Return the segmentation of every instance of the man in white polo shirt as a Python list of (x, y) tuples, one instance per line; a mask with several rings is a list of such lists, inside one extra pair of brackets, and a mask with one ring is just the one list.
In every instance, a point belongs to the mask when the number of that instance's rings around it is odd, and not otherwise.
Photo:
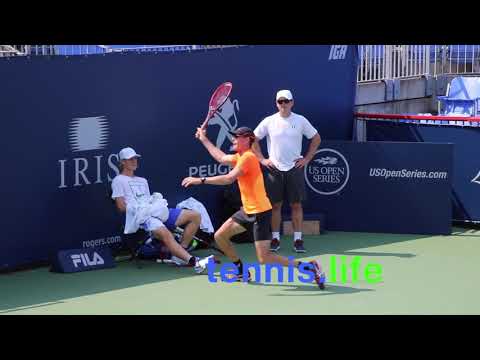
[[(272, 217), (272, 232), (271, 251), (278, 251), (280, 247), (281, 206), (285, 200), (290, 204), (292, 221), (294, 232), (294, 251), (299, 252), (306, 252), (302, 237), (303, 211), (302, 203), (306, 197), (305, 183), (303, 173), (303, 168), (313, 157), (321, 142), (318, 132), (305, 117), (292, 112), (294, 102), (292, 93), (288, 90), (279, 90), (276, 96), (277, 113), (267, 117), (260, 123), (254, 131), (257, 139), (253, 148), (262, 165), (268, 170), (265, 179), (268, 195), (273, 206)], [(264, 158), (257, 140), (267, 139), (268, 158)], [(303, 135), (311, 140), (306, 155), (301, 156)]]

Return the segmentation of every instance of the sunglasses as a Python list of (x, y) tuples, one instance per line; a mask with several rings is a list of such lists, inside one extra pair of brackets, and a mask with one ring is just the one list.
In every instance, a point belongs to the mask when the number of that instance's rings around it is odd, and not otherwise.
[(277, 103), (280, 104), (286, 104), (290, 103), (291, 100), (290, 100), (284, 99), (286, 100), (277, 100)]

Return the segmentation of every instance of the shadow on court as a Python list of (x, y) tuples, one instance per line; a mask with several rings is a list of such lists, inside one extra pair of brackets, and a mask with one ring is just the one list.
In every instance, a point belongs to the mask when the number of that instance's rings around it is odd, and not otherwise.
[(116, 268), (68, 274), (54, 273), (49, 272), (48, 268), (43, 268), (27, 271), (23, 271), (10, 274), (4, 274), (0, 276), (0, 313), (22, 307), (34, 307), (49, 306), (45, 303), (57, 303), (67, 299), (95, 294), (172, 280), (195, 276), (192, 268), (178, 268), (170, 265), (144, 261), (140, 270), (133, 262), (119, 262)]
[(343, 251), (345, 252), (335, 253), (335, 255), (356, 256), (371, 256), (380, 257), (385, 256), (389, 257), (408, 258), (412, 258), (416, 256), (415, 254), (405, 253), (397, 253), (377, 252), (370, 252), (350, 251)]
[(279, 254), (284, 256), (309, 257), (321, 256), (325, 254), (352, 256), (364, 256), (409, 258), (413, 258), (417, 254), (396, 252), (388, 252), (362, 251), (361, 248), (366, 248), (380, 246), (432, 237), (428, 235), (381, 234), (371, 233), (328, 232), (319, 236), (304, 236), (307, 253), (303, 254), (297, 254), (292, 251), (293, 241), (291, 237), (286, 238), (282, 238)]
[(306, 284), (302, 285), (298, 284), (283, 284), (261, 283), (257, 283), (253, 282), (248, 285), (253, 286), (272, 287), (281, 289), (283, 293), (277, 294), (271, 294), (268, 296), (323, 296), (332, 295), (351, 294), (363, 292), (367, 292), (374, 291), (373, 289), (359, 289), (351, 287), (345, 285), (327, 284), (325, 290), (321, 290), (315, 285)]

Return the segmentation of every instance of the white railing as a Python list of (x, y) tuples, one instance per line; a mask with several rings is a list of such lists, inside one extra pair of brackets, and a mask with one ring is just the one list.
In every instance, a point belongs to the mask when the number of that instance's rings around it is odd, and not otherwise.
[(392, 79), (426, 76), (426, 75), (435, 76), (443, 74), (480, 74), (480, 45), (359, 45), (359, 50), (360, 62), (357, 75), (357, 82), (363, 82), (378, 81)]
[(0, 45), (0, 57), (13, 56), (20, 56), (25, 55), (24, 50), (20, 44), (20, 46), (16, 45)]
[(357, 74), (357, 82), (368, 81), (377, 81), (386, 79), (388, 75), (386, 73), (386, 68), (385, 45), (361, 45), (358, 47), (359, 51), (360, 62)]
[(171, 51), (182, 51), (195, 50), (197, 45), (138, 45), (134, 46), (124, 45), (119, 46), (117, 45), (107, 45), (108, 52), (132, 52), (130, 51), (138, 52)]
[(189, 51), (215, 49), (244, 46), (246, 45), (0, 45), (0, 56), (43, 55), (64, 55), (68, 56), (79, 55), (86, 55), (112, 53), (123, 52), (164, 52)]
[[(79, 55), (104, 54), (111, 51), (106, 45), (51, 45), (54, 47), (55, 55), (64, 55), (68, 56)], [(43, 54), (38, 54), (41, 55)]]
[(115, 52), (135, 51), (136, 52), (160, 52), (167, 51), (167, 52), (184, 51), (203, 50), (210, 49), (217, 49), (231, 47), (238, 47), (243, 45), (159, 45), (125, 46), (120, 46), (110, 45), (110, 51)]
[[(356, 79), (360, 83), (412, 77), (431, 76), (446, 74), (480, 74), (480, 45), (358, 45), (360, 60)], [(81, 55), (102, 54), (133, 51), (138, 52), (160, 52), (191, 51), (246, 46), (248, 45), (0, 45), (0, 56), (51, 55)]]
[(388, 79), (414, 77), (428, 74), (430, 70), (430, 50), (428, 45), (359, 45), (360, 62), (357, 77), (357, 82), (378, 81)]
[(445, 56), (445, 68), (443, 69), (443, 73), (450, 74), (457, 74), (462, 73), (466, 74), (470, 73), (475, 74), (480, 72), (480, 45), (450, 45), (447, 49)]

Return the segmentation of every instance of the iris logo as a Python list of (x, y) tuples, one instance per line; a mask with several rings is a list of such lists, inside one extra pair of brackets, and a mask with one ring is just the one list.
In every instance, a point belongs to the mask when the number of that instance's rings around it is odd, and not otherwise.
[[(71, 152), (77, 156), (73, 158), (67, 158), (58, 160), (60, 176), (58, 189), (63, 189), (93, 184), (100, 184), (113, 179), (120, 172), (115, 162), (118, 162), (118, 154), (104, 154), (106, 148), (107, 148), (109, 136), (109, 125), (106, 116), (94, 116), (92, 117), (83, 117), (73, 118), (69, 125), (68, 132), (69, 141)], [(92, 149), (97, 151), (92, 153)]]
[(305, 179), (309, 187), (318, 194), (325, 195), (332, 195), (341, 191), (346, 185), (348, 183), (350, 170), (348, 162), (344, 156), (339, 152), (332, 149), (326, 148), (317, 151), (313, 159), (304, 169)]
[(70, 125), (70, 132), (69, 136), (70, 140), (70, 145), (73, 152), (102, 149), (106, 147), (108, 142), (108, 122), (105, 116), (100, 116), (96, 117), (92, 117), (74, 118)]

